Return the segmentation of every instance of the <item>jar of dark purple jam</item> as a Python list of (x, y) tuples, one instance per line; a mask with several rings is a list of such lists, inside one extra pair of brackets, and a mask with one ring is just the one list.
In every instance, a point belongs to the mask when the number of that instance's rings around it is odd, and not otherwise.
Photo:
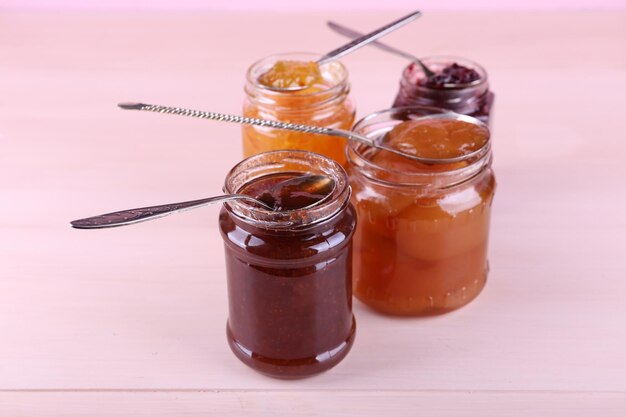
[(306, 174), (322, 174), (334, 179), (335, 187), (327, 198), (314, 205), (302, 208), (272, 211), (242, 200), (225, 203), (219, 215), (219, 227), (224, 240), (229, 304), (227, 336), (231, 349), (240, 360), (252, 368), (267, 375), (280, 378), (298, 378), (320, 373), (334, 366), (344, 358), (353, 344), (355, 333), (355, 322), (352, 312), (352, 238), (356, 223), (355, 211), (350, 202), (351, 191), (345, 171), (338, 163), (321, 155), (305, 151), (285, 150), (258, 154), (243, 161), (233, 168), (226, 178), (224, 191), (228, 193), (244, 193), (256, 196), (286, 178)]
[[(489, 123), (494, 101), (494, 93), (490, 91), (487, 73), (483, 67), (472, 61), (463, 58), (442, 56), (422, 58), (422, 62), (434, 73), (436, 78), (426, 76), (419, 64), (413, 63), (405, 68), (402, 74), (399, 91), (392, 107), (416, 106), (414, 105), (437, 107), (478, 118), (485, 123)], [(450, 77), (447, 81), (444, 74), (457, 73), (459, 69), (464, 73), (460, 78)]]

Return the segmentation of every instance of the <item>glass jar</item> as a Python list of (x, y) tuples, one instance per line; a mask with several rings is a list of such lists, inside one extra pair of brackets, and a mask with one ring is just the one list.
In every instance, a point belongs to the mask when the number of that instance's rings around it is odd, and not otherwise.
[[(276, 91), (259, 83), (257, 79), (278, 61), (290, 60), (307, 62), (319, 59), (320, 55), (299, 53), (301, 54), (285, 54), (268, 57), (257, 62), (250, 67), (247, 73), (243, 111), (243, 116), (349, 130), (352, 126), (355, 116), (355, 106), (349, 96), (350, 86), (348, 80), (348, 72), (344, 65), (335, 60), (320, 67), (321, 75), (328, 85), (318, 88), (316, 92)], [(263, 152), (282, 149), (300, 149), (319, 153), (333, 159), (341, 164), (345, 164), (345, 150), (346, 140), (342, 138), (303, 133), (256, 126), (242, 126), (244, 158)]]
[(453, 63), (475, 70), (481, 78), (473, 83), (463, 84), (452, 87), (435, 88), (424, 85), (419, 81), (427, 78), (419, 64), (412, 63), (405, 68), (402, 74), (399, 91), (392, 107), (417, 106), (431, 106), (441, 108), (477, 118), (489, 125), (495, 95), (489, 89), (489, 84), (486, 70), (477, 63), (463, 58), (442, 56), (435, 56), (422, 59), (423, 64), (436, 73)]
[[(482, 148), (453, 163), (437, 159), (433, 165), (426, 165), (422, 172), (386, 169), (370, 161), (373, 149), (358, 143), (349, 144), (347, 150), (349, 165), (348, 171), (353, 193), (352, 198), (359, 220), (354, 239), (354, 291), (357, 298), (372, 308), (388, 314), (421, 316), (444, 313), (461, 307), (476, 297), (485, 285), (488, 271), (487, 248), (491, 208), (496, 184), (491, 165), (492, 158), (489, 139)], [(378, 112), (364, 118), (355, 125), (354, 131), (369, 137), (380, 137), (402, 122), (432, 113), (432, 109), (407, 107)], [(452, 113), (446, 113), (435, 117), (448, 117), (481, 124), (477, 119)]]
[(228, 285), (229, 313), (227, 328), (228, 342), (235, 355), (248, 366), (267, 375), (282, 378), (297, 378), (319, 373), (332, 367), (343, 359), (353, 344), (355, 333), (355, 322), (352, 311), (352, 239), (356, 221), (354, 208), (350, 203), (351, 192), (345, 171), (338, 163), (320, 155), (304, 151), (273, 151), (250, 157), (233, 168), (226, 178), (224, 189), (225, 193), (236, 193), (248, 184), (266, 176), (279, 173), (306, 173), (327, 175), (335, 181), (336, 186), (328, 198), (308, 208), (286, 211), (270, 211), (240, 200), (225, 203), (220, 213), (219, 224), (224, 242)]

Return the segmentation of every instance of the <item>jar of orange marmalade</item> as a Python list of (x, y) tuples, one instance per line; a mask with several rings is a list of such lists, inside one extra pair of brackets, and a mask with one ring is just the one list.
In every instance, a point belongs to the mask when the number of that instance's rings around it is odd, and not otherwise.
[[(284, 54), (262, 59), (251, 66), (247, 73), (243, 111), (244, 116), (350, 130), (355, 119), (355, 106), (349, 96), (350, 86), (348, 80), (348, 72), (342, 63), (335, 61), (318, 66), (315, 62), (321, 56), (313, 54)], [(244, 126), (242, 131), (243, 137), (243, 153), (245, 157), (272, 150), (291, 149), (309, 150), (327, 156), (344, 165), (346, 140), (342, 138), (318, 135), (254, 126)], [(291, 87), (295, 85), (305, 88), (295, 91), (279, 89), (275, 87)]]
[(416, 161), (357, 143), (348, 144), (349, 177), (353, 192), (352, 200), (359, 220), (354, 238), (353, 283), (356, 297), (374, 309), (388, 314), (423, 316), (443, 313), (459, 308), (474, 299), (484, 287), (488, 271), (487, 250), (491, 208), (496, 184), (491, 165), (492, 158), (488, 127), (475, 118), (426, 107), (406, 107), (382, 111), (368, 116), (355, 125), (354, 130), (363, 135), (381, 140), (395, 148), (423, 159)]

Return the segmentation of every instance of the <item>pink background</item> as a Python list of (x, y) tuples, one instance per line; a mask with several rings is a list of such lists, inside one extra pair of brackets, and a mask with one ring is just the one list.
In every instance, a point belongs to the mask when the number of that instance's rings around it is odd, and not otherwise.
[(57, 8), (80, 9), (140, 9), (175, 10), (198, 9), (233, 10), (262, 10), (285, 11), (312, 10), (362, 10), (383, 9), (387, 10), (402, 9), (411, 10), (417, 8), (424, 10), (477, 10), (496, 9), (500, 10), (563, 9), (599, 9), (626, 8), (626, 0), (515, 0), (511, 1), (487, 0), (423, 0), (418, 2), (411, 0), (393, 0), (370, 2), (366, 2), (362, 0), (348, 0), (344, 1), (330, 0), (318, 0), (307, 2), (287, 0), (245, 0), (223, 1), (189, 0), (109, 0), (105, 1), (65, 0), (0, 0), (0, 6), (5, 6), (13, 8), (25, 8), (44, 9)]

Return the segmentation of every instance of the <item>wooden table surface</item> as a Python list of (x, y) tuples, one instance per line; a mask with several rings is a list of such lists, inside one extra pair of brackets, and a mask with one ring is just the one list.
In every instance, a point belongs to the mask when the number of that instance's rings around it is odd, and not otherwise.
[[(388, 37), (388, 42), (421, 55), (447, 54), (470, 57), (488, 67), (496, 100), (494, 132), (495, 168), (499, 184), (495, 200), (490, 247), (491, 271), (486, 289), (474, 303), (452, 314), (428, 319), (399, 319), (377, 315), (355, 301), (358, 332), (354, 348), (344, 361), (330, 372), (306, 380), (283, 381), (266, 378), (246, 368), (231, 354), (224, 338), (227, 307), (222, 245), (217, 229), (217, 205), (133, 227), (98, 231), (70, 230), (68, 220), (118, 209), (197, 198), (219, 193), (226, 172), (241, 158), (240, 131), (237, 125), (117, 110), (116, 102), (138, 100), (239, 114), (245, 70), (255, 59), (278, 52), (305, 50), (325, 52), (345, 41), (325, 28), (326, 12), (303, 15), (214, 13), (60, 12), (17, 13), (0, 13), (0, 337), (0, 416), (287, 416), (338, 415), (365, 416), (626, 416), (626, 118), (623, 111), (626, 86), (626, 12), (582, 13), (431, 13)], [(405, 61), (367, 47), (346, 59), (360, 116), (390, 106)], [(365, 31), (397, 17), (400, 13), (335, 13), (334, 19)]]

